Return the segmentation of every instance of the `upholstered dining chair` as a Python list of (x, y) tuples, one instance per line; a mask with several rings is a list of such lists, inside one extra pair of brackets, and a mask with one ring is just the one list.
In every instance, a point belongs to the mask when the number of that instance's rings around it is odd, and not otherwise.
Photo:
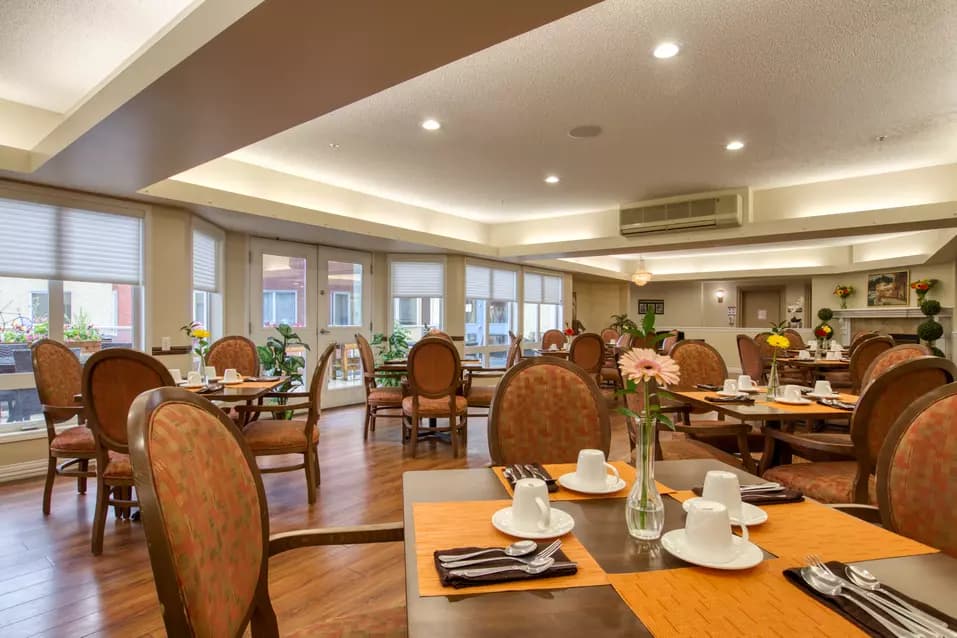
[[(48, 441), (48, 463), (41, 510), (45, 516), (50, 513), (53, 483), (56, 476), (76, 477), (77, 491), (82, 494), (86, 492), (87, 478), (96, 477), (96, 472), (89, 469), (89, 461), (96, 458), (96, 449), (92, 431), (86, 426), (82, 403), (76, 403), (75, 396), (81, 393), (82, 375), (82, 365), (75, 354), (66, 346), (59, 342), (49, 339), (40, 339), (31, 345), (32, 364), (36, 387), (45, 421)], [(57, 434), (56, 425), (73, 419), (77, 418), (77, 425)], [(58, 465), (60, 459), (67, 460)]]
[(660, 352), (667, 355), (678, 341), (678, 335), (676, 331), (671, 331), (661, 342), (659, 348)]
[[(719, 416), (718, 420), (692, 419), (690, 415), (707, 413), (706, 408), (688, 409), (683, 422), (675, 422), (675, 430), (688, 434), (691, 438), (701, 440), (726, 451), (739, 453), (743, 464), (748, 471), (754, 471), (755, 465), (751, 454), (752, 440), (755, 448), (759, 450), (764, 438), (753, 432), (750, 424), (725, 420)], [(680, 369), (680, 382), (671, 389), (682, 391), (697, 391), (700, 384), (721, 386), (728, 375), (726, 364), (718, 351), (712, 346), (702, 341), (691, 341), (685, 340), (679, 342), (673, 347), (669, 356), (677, 363)]]
[(850, 376), (851, 394), (859, 394), (864, 374), (873, 361), (882, 353), (892, 349), (895, 344), (893, 338), (889, 336), (875, 336), (863, 340), (859, 343), (850, 357), (848, 372)]
[(760, 384), (765, 382), (765, 371), (760, 349), (758, 345), (752, 337), (739, 333), (736, 337), (739, 358), (743, 374), (750, 376), (755, 383)]
[(863, 330), (861, 331), (856, 331), (852, 337), (850, 342), (848, 345), (848, 357), (852, 354), (859, 344), (865, 340), (873, 337), (880, 336), (880, 335), (877, 331)]
[(854, 460), (783, 464), (763, 470), (762, 476), (769, 481), (777, 481), (824, 503), (844, 503), (877, 504), (874, 477), (881, 447), (897, 419), (910, 405), (929, 392), (952, 382), (957, 374), (957, 366), (951, 361), (939, 357), (927, 356), (900, 363), (874, 379), (860, 397), (851, 418), (849, 441), (838, 439), (839, 435), (794, 434), (765, 427), (766, 443), (761, 466), (775, 456), (775, 447), (782, 444), (790, 448), (805, 448), (836, 455), (852, 456)]
[(259, 375), (260, 361), (255, 343), (243, 336), (234, 335), (224, 337), (212, 343), (206, 358), (206, 365), (214, 367), (221, 376), (225, 370), (231, 368), (236, 369), (240, 375), (254, 377)]
[[(463, 394), (466, 398), (470, 415), (479, 416), (487, 416), (489, 410), (497, 388), (497, 384), (477, 384), (473, 382), (478, 379), (500, 378), (516, 363), (520, 360), (522, 339), (518, 336), (511, 344), (507, 354), (505, 368), (496, 368), (484, 367), (480, 368), (470, 367), (465, 370), (465, 381)], [(475, 407), (481, 411), (476, 413), (471, 410)]]
[[(267, 502), (261, 477), (254, 457), (242, 433), (221, 411), (203, 398), (180, 388), (164, 388), (140, 394), (131, 407), (128, 427), (135, 486), (139, 497), (153, 574), (167, 635), (185, 638), (240, 637), (249, 625), (252, 638), (279, 638), (278, 622), (268, 594), (268, 558), (285, 551), (310, 546), (397, 542), (403, 540), (402, 522), (352, 527), (303, 530), (270, 535)], [(373, 622), (390, 637), (405, 636), (404, 613), (367, 614), (364, 622)], [(347, 635), (366, 635), (365, 627), (322, 624), (302, 629), (302, 635)], [(394, 620), (395, 626), (382, 629), (382, 615)]]
[(541, 348), (544, 350), (550, 349), (552, 345), (554, 345), (560, 348), (564, 346), (567, 342), (567, 338), (563, 331), (556, 329), (548, 329), (542, 336), (542, 343)]
[(792, 328), (788, 328), (782, 331), (782, 335), (789, 339), (791, 349), (803, 349), (807, 346), (800, 333), (796, 330)]
[(407, 384), (403, 385), (403, 391), (408, 387), (408, 394), (402, 398), (403, 424), (404, 432), (410, 443), (410, 455), (415, 458), (419, 437), (419, 427), (422, 418), (439, 419), (448, 418), (448, 426), (429, 428), (430, 432), (449, 432), (454, 456), (458, 458), (460, 447), (467, 449), (467, 427), (468, 407), (467, 398), (457, 393), (462, 384), (461, 364), (459, 354), (452, 342), (439, 337), (427, 337), (418, 341), (409, 352)]
[[(363, 437), (365, 441), (370, 431), (374, 432), (377, 417), (392, 417), (401, 419), (402, 391), (398, 383), (399, 379), (397, 373), (383, 373), (376, 370), (374, 353), (367, 339), (358, 332), (355, 337), (359, 352), (363, 375), (363, 382), (366, 400), (366, 411), (364, 424)], [(395, 382), (394, 386), (379, 385), (379, 381), (388, 381)]]
[(611, 356), (607, 356), (600, 373), (601, 377), (601, 382), (609, 384), (619, 389), (623, 386), (620, 371), (618, 367), (618, 361), (620, 354), (628, 350), (632, 347), (633, 337), (630, 333), (623, 333), (618, 338), (615, 345), (615, 348), (611, 350)]
[(877, 496), (881, 517), (885, 528), (935, 547), (957, 558), (957, 511), (953, 506), (957, 498), (957, 428), (954, 421), (957, 410), (957, 383), (933, 389), (905, 409), (890, 429), (882, 446), (877, 461)]
[(133, 477), (128, 454), (127, 419), (129, 409), (135, 398), (144, 391), (167, 386), (173, 386), (174, 382), (167, 368), (158, 360), (146, 354), (128, 349), (116, 348), (96, 352), (87, 361), (83, 369), (81, 389), (87, 423), (93, 432), (96, 446), (97, 492), (91, 545), (94, 556), (102, 554), (107, 511), (113, 505), (117, 514), (127, 516), (130, 508), (138, 504), (132, 497)]
[(601, 371), (605, 361), (605, 343), (599, 334), (593, 333), (582, 333), (574, 337), (570, 343), (568, 359), (594, 376), (598, 383), (601, 379)]
[(619, 338), (620, 334), (618, 330), (612, 327), (608, 327), (603, 329), (600, 334), (603, 342), (606, 343), (615, 342)]
[(523, 360), (511, 368), (502, 378), (490, 411), (488, 427), (488, 445), (493, 465), (520, 463), (568, 463), (576, 461), (579, 449), (602, 449), (607, 458), (611, 441), (609, 413), (606, 400), (601, 394), (593, 376), (574, 364), (553, 357), (538, 357)]
[[(328, 345), (321, 355), (312, 375), (308, 392), (283, 392), (267, 393), (264, 397), (280, 399), (284, 403), (237, 407), (240, 412), (261, 412), (282, 413), (306, 410), (305, 419), (257, 419), (247, 423), (243, 429), (243, 434), (252, 453), (256, 457), (296, 454), (302, 454), (302, 462), (287, 465), (259, 467), (261, 473), (274, 473), (304, 470), (307, 488), (307, 500), (310, 505), (316, 502), (316, 487), (320, 482), (320, 471), (317, 448), (319, 437), (318, 425), (321, 413), (321, 394), (325, 384), (325, 377), (329, 362), (339, 345), (334, 342)], [(293, 403), (287, 401), (304, 397), (305, 402)]]
[(451, 336), (447, 333), (436, 328), (434, 328), (429, 330), (425, 336), (430, 337), (436, 337), (441, 338), (451, 343), (453, 343)]
[(914, 343), (908, 343), (895, 346), (878, 354), (865, 370), (860, 380), (861, 389), (865, 389), (874, 379), (899, 363), (920, 357), (932, 355), (931, 349), (922, 344)]

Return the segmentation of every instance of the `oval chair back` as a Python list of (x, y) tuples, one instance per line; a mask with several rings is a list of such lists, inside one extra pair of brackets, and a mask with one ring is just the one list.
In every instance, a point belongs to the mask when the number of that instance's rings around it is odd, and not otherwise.
[(806, 345), (800, 333), (796, 330), (792, 328), (789, 328), (782, 331), (783, 335), (788, 338), (791, 349), (804, 349)]
[(451, 343), (453, 343), (451, 336), (447, 333), (438, 329), (433, 328), (424, 336), (429, 337), (436, 337), (441, 338)]
[(666, 336), (661, 342), (660, 347), (661, 352), (667, 355), (678, 341), (678, 337), (677, 333), (673, 331)]
[(953, 507), (957, 494), (957, 446), (957, 384), (952, 383), (925, 394), (904, 410), (889, 431), (879, 454), (877, 468), (877, 493), (880, 513), (885, 528), (937, 548), (957, 558), (957, 510)]
[(489, 414), (488, 443), (493, 465), (520, 463), (575, 463), (580, 449), (601, 449), (608, 456), (611, 438), (608, 406), (593, 376), (574, 364), (552, 357), (537, 357), (523, 360), (510, 368), (499, 383)]
[(569, 349), (569, 360), (578, 365), (589, 373), (600, 374), (605, 357), (605, 346), (601, 336), (595, 333), (584, 333), (573, 337)]
[(423, 396), (427, 398), (453, 397), (461, 382), (461, 364), (458, 352), (450, 340), (439, 336), (431, 336), (419, 340), (410, 351), (408, 357), (408, 382), (413, 397)]
[(567, 342), (566, 336), (561, 330), (555, 329), (548, 329), (543, 335), (541, 348), (544, 350), (550, 349), (552, 345), (554, 345), (560, 348), (564, 346)]
[(221, 376), (226, 369), (235, 368), (240, 375), (254, 377), (259, 375), (260, 361), (255, 343), (243, 336), (234, 335), (224, 337), (216, 341), (210, 346), (205, 365), (214, 367)]
[(876, 331), (859, 331), (854, 334), (848, 346), (848, 356), (852, 355), (854, 351), (860, 343), (867, 339), (881, 335)]
[(362, 368), (366, 398), (368, 399), (369, 394), (375, 387), (376, 383), (374, 375), (375, 371), (375, 360), (373, 351), (367, 339), (361, 333), (356, 333), (355, 338), (360, 356), (360, 363)]
[(603, 342), (604, 343), (614, 342), (618, 340), (620, 334), (617, 329), (609, 327), (602, 330), (600, 334)]
[(522, 337), (516, 337), (512, 341), (508, 351), (505, 368), (510, 368), (522, 358)]
[(616, 342), (617, 348), (621, 351), (627, 350), (633, 347), (633, 336), (628, 333), (624, 333), (619, 336)]
[[(82, 391), (82, 383), (83, 367), (76, 355), (66, 345), (54, 340), (45, 338), (34, 342), (31, 346), (32, 365), (36, 388), (40, 403), (46, 407), (43, 414), (51, 416), (54, 422), (62, 422), (76, 415), (77, 402), (74, 397)], [(51, 408), (58, 407), (69, 408), (61, 412)]]
[(929, 356), (933, 353), (928, 347), (922, 344), (901, 344), (879, 353), (865, 370), (861, 378), (861, 388), (865, 389), (874, 379), (901, 362), (924, 356)]
[[(721, 385), (728, 376), (727, 367), (720, 354), (715, 348), (705, 342), (684, 340), (678, 342), (672, 349), (669, 356), (677, 363), (681, 371), (680, 382), (672, 388), (681, 391), (695, 391), (698, 384)], [(691, 410), (696, 413), (708, 412), (709, 410), (701, 408)]]
[(755, 383), (762, 383), (764, 380), (764, 365), (759, 346), (752, 337), (744, 334), (740, 334), (736, 336), (739, 358), (743, 373), (751, 377)]
[(851, 394), (859, 394), (862, 386), (862, 381), (866, 370), (878, 355), (891, 349), (894, 345), (893, 339), (888, 336), (876, 336), (861, 341), (850, 356), (849, 369), (852, 387)]
[(879, 454), (891, 428), (902, 413), (922, 396), (935, 389), (953, 382), (957, 373), (957, 366), (949, 360), (933, 356), (927, 356), (900, 363), (874, 379), (860, 397), (851, 418), (850, 431), (859, 468), (854, 483), (854, 503), (868, 503), (868, 476), (876, 473)]
[(768, 365), (772, 358), (774, 348), (770, 346), (767, 342), (768, 337), (770, 337), (772, 333), (768, 332), (762, 332), (755, 335), (754, 340), (758, 346), (763, 362)]

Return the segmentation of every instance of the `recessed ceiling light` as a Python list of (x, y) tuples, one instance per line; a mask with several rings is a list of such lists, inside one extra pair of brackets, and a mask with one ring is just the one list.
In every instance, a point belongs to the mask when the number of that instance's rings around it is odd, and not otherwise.
[(661, 59), (665, 59), (673, 57), (680, 51), (680, 47), (676, 44), (672, 42), (664, 42), (656, 46), (653, 52), (654, 57)]
[(730, 151), (735, 151), (740, 150), (744, 148), (744, 143), (738, 140), (733, 140), (727, 144), (725, 148)]
[(422, 128), (426, 130), (431, 131), (439, 130), (441, 127), (441, 123), (434, 119), (426, 119), (421, 124)]
[(560, 178), (558, 176), (554, 175), (550, 175), (546, 177), (544, 181), (549, 184), (556, 184), (560, 182)]
[(334, 150), (338, 150), (341, 148), (340, 144), (336, 143), (330, 143), (329, 146), (330, 149)]

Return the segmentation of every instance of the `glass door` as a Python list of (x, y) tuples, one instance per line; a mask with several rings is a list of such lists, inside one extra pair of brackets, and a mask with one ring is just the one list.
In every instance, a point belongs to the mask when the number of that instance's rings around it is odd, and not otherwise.
[(319, 352), (335, 341), (337, 346), (327, 372), (327, 385), (325, 393), (324, 406), (330, 407), (360, 403), (365, 401), (361, 363), (356, 337), (358, 332), (371, 341), (369, 326), (371, 319), (371, 254), (319, 246), (318, 250), (319, 260), (318, 272), (319, 292), (318, 300)]

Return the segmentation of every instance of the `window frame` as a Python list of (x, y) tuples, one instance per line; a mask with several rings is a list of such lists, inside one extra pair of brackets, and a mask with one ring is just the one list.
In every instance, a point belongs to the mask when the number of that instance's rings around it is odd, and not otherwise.
[[(521, 319), (521, 305), (523, 272), (521, 268), (511, 267), (504, 263), (470, 259), (466, 259), (463, 279), (464, 301), (466, 309), (469, 303), (484, 302), (484, 331), (480, 345), (464, 345), (464, 351), (466, 355), (476, 355), (482, 360), (484, 365), (491, 365), (492, 357), (502, 355), (503, 363), (511, 344), (506, 332), (506, 344), (491, 344), (490, 340), (493, 335), (491, 331), (492, 322), (491, 317), (493, 304), (505, 303), (510, 305), (511, 315), (507, 329), (517, 334)], [(474, 297), (468, 296), (468, 276), (469, 266), (489, 269), (489, 297)], [(494, 271), (509, 272), (515, 277), (514, 289), (515, 293), (515, 299), (500, 299), (495, 296), (494, 285)], [(467, 339), (469, 322), (465, 320), (464, 325)], [(467, 319), (468, 310), (465, 314)]]
[[(417, 299), (416, 323), (411, 330), (408, 326), (400, 326), (410, 332), (409, 343), (415, 343), (420, 337), (415, 334), (417, 328), (421, 328), (422, 335), (426, 333), (423, 318), (425, 314), (423, 306), (427, 303), (432, 304), (432, 300), (438, 300), (440, 305), (438, 314), (440, 318), (438, 325), (429, 323), (428, 327), (443, 330), (446, 325), (447, 300), (449, 284), (447, 259), (445, 255), (395, 255), (391, 254), (387, 256), (388, 271), (387, 275), (388, 287), (388, 321), (386, 333), (390, 334), (397, 328), (396, 303), (398, 299)], [(438, 297), (410, 297), (406, 296), (398, 297), (393, 294), (393, 264), (399, 262), (415, 262), (440, 264), (442, 269), (442, 295)], [(432, 313), (430, 308), (430, 319)]]

